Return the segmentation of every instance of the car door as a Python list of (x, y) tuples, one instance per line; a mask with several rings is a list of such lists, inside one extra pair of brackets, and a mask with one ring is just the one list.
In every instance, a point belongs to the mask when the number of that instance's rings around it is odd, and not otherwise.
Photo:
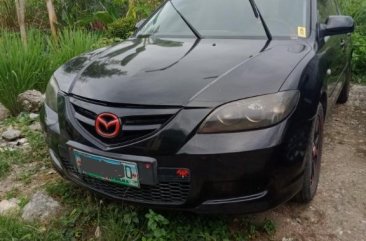
[[(324, 74), (324, 79), (327, 83), (328, 89), (329, 104), (333, 104), (336, 102), (342, 87), (345, 80), (344, 72), (347, 64), (346, 51), (346, 35), (336, 35), (334, 36), (327, 36), (320, 40), (320, 48), (319, 55), (321, 60), (320, 63), (320, 68)], [(335, 0), (318, 0), (317, 8), (318, 12), (318, 24), (319, 28), (322, 24), (326, 24), (328, 17), (334, 15), (339, 15), (338, 7)]]

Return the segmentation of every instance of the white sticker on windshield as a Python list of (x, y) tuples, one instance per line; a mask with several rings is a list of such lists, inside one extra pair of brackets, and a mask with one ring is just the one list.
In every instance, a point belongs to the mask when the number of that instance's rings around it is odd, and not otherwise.
[(298, 29), (298, 37), (305, 38), (307, 37), (306, 28), (304, 27), (299, 26)]

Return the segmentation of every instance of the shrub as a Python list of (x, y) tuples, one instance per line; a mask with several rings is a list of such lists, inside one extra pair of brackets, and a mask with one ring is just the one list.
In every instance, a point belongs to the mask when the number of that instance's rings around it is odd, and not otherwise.
[(116, 19), (122, 16), (127, 12), (128, 4), (128, 0), (79, 0), (77, 1), (73, 0), (58, 0), (55, 2), (56, 10), (58, 17), (59, 21), (62, 25), (72, 27), (79, 26), (90, 28), (97, 20), (97, 22), (101, 20), (104, 25), (105, 23), (103, 20), (106, 16), (115, 20)]
[(31, 30), (28, 34), (28, 47), (24, 47), (18, 33), (12, 33), (4, 31), (0, 33), (0, 102), (10, 110), (13, 115), (19, 114), (20, 108), (16, 101), (18, 95), (23, 92), (30, 89), (37, 89), (43, 92), (44, 91), (50, 77), (57, 67), (73, 57), (91, 49), (94, 44), (99, 40), (97, 35), (80, 30), (65, 30), (60, 33), (60, 37), (58, 41), (51, 41), (48, 36), (37, 30)]
[[(95, 22), (107, 15), (116, 19), (126, 14), (128, 7), (128, 0), (77, 0), (79, 1), (71, 0), (54, 0), (59, 26), (64, 26), (73, 27), (80, 26), (90, 28)], [(48, 29), (49, 25), (48, 14), (46, 4), (44, 0), (26, 0), (26, 15), (25, 19), (28, 28)], [(18, 26), (15, 4), (15, 0), (0, 0), (0, 28), (9, 30), (18, 31)], [(100, 16), (102, 12), (104, 16)]]
[(112, 23), (108, 25), (108, 37), (113, 38), (127, 39), (135, 30), (135, 26), (136, 22), (149, 16), (163, 1), (161, 0), (138, 0), (132, 1), (130, 0), (129, 3), (128, 10), (125, 17), (118, 19)]
[(353, 60), (353, 68), (356, 75), (366, 75), (366, 35), (356, 32), (353, 36), (354, 51)]
[(135, 29), (135, 19), (131, 17), (124, 17), (126, 18), (122, 18), (115, 21), (109, 25), (108, 26), (108, 37), (113, 38), (127, 39), (134, 31)]
[[(49, 25), (48, 15), (46, 6), (45, 1), (35, 0), (26, 0), (26, 9), (25, 14), (26, 14), (25, 18), (27, 27), (29, 28), (31, 27), (41, 29), (47, 29)], [(18, 24), (17, 19), (16, 9), (14, 0), (0, 0), (0, 28), (10, 30), (17, 31), (19, 28)]]
[(138, 19), (142, 19), (147, 17), (164, 1), (162, 0), (137, 0), (133, 1), (130, 1), (130, 3), (127, 15), (130, 16), (132, 15), (133, 16)]
[(362, 0), (341, 0), (340, 3), (342, 7), (344, 14), (353, 16), (356, 23), (356, 31), (353, 35), (354, 54), (353, 63), (353, 69), (355, 74), (359, 76), (366, 75), (366, 1)]

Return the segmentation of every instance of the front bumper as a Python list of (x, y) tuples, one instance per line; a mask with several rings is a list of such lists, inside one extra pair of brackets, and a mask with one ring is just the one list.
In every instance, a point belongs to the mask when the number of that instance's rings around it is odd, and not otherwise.
[[(182, 210), (200, 213), (250, 213), (264, 211), (275, 207), (291, 199), (301, 188), (302, 184), (304, 164), (302, 158), (289, 158), (285, 146), (288, 130), (288, 122), (285, 121), (278, 125), (267, 129), (241, 133), (202, 135), (193, 135), (178, 149), (171, 145), (172, 149), (154, 150), (154, 145), (147, 146), (145, 142), (130, 144), (120, 148), (104, 149), (81, 135), (72, 136), (72, 134), (79, 133), (66, 112), (58, 116), (46, 106), (42, 112), (42, 125), (47, 135), (47, 140), (55, 169), (64, 177), (81, 186), (115, 200), (124, 201), (147, 206), (152, 208)], [(105, 156), (114, 155), (126, 155), (136, 156), (136, 162), (143, 156), (156, 159), (159, 184), (154, 186), (144, 185), (139, 189), (129, 188), (90, 178), (79, 174), (75, 169), (69, 159), (70, 154), (67, 144), (71, 141), (75, 141), (83, 146), (103, 152)], [(189, 179), (182, 180), (169, 174), (168, 170), (174, 168), (187, 168), (192, 172)], [(146, 142), (150, 142), (163, 133), (157, 133)]]

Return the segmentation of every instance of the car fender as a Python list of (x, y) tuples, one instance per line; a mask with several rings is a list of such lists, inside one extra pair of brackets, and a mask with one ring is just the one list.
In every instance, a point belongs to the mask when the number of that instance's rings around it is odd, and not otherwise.
[(323, 103), (325, 111), (327, 107), (327, 84), (325, 81), (326, 72), (326, 68), (322, 68), (321, 61), (321, 56), (316, 55), (315, 51), (311, 51), (297, 66), (295, 70), (291, 74), (287, 80), (281, 88), (280, 91), (284, 91), (293, 89), (297, 89), (300, 91), (301, 95), (299, 102), (298, 107), (294, 115), (297, 120), (311, 120), (315, 116), (319, 103)]

